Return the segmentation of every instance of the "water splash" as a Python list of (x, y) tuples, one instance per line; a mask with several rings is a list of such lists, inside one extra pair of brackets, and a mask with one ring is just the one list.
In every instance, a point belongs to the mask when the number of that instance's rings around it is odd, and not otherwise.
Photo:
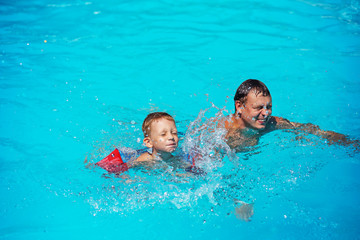
[[(209, 171), (211, 171), (217, 167), (222, 167), (222, 163), (221, 159), (225, 156), (228, 156), (230, 160), (237, 160), (238, 158), (233, 150), (229, 147), (225, 141), (226, 130), (220, 126), (219, 121), (225, 117), (226, 109), (220, 109), (213, 105), (210, 108), (200, 111), (196, 119), (190, 123), (186, 133), (182, 147), (184, 152), (189, 153), (196, 159), (196, 164)], [(207, 117), (206, 114), (214, 116), (215, 117)], [(215, 116), (211, 113), (215, 111)]]
[[(211, 106), (210, 108), (200, 111), (196, 119), (188, 124), (181, 148), (184, 152), (196, 157), (196, 165), (207, 173), (203, 175), (193, 175), (180, 169), (175, 169), (163, 164), (160, 169), (152, 170), (142, 168), (132, 169), (119, 177), (110, 175), (95, 182), (90, 180), (82, 185), (90, 186), (87, 191), (82, 190), (84, 199), (92, 208), (92, 214), (108, 213), (124, 215), (128, 215), (151, 208), (168, 208), (180, 211), (192, 212), (196, 216), (201, 216), (205, 219), (213, 214), (227, 214), (234, 211), (238, 202), (256, 203), (261, 202), (263, 207), (285, 193), (297, 190), (301, 184), (312, 178), (327, 162), (324, 156), (324, 144), (315, 137), (308, 142), (302, 142), (296, 141), (296, 136), (293, 132), (280, 131), (274, 132), (262, 137), (258, 145), (247, 149), (247, 152), (236, 153), (226, 144), (224, 137), (226, 133), (219, 123), (221, 119), (226, 118), (227, 110)], [(121, 150), (135, 158), (137, 152), (130, 148), (121, 148)], [(98, 179), (101, 169), (97, 169), (93, 173)], [(77, 191), (73, 189), (72, 194)], [(331, 150), (328, 154), (332, 155)]]

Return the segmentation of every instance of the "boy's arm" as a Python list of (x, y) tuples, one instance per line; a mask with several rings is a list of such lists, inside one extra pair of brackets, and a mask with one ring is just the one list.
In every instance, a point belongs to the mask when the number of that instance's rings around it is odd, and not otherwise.
[(272, 129), (272, 130), (281, 129), (292, 129), (296, 131), (294, 132), (302, 132), (315, 135), (323, 138), (328, 140), (328, 144), (335, 144), (346, 145), (346, 146), (350, 145), (354, 146), (357, 150), (359, 150), (360, 144), (359, 145), (359, 140), (353, 140), (351, 139), (347, 136), (343, 134), (337, 133), (332, 131), (328, 131), (322, 130), (316, 125), (310, 123), (304, 124), (300, 123), (292, 122), (286, 119), (278, 117), (273, 117), (270, 121), (270, 125)]
[(142, 167), (148, 169), (152, 169), (154, 167), (155, 161), (154, 157), (150, 154), (148, 152), (144, 152), (146, 153), (141, 154), (138, 158), (131, 163), (131, 167)]
[(152, 161), (153, 159), (152, 154), (151, 156), (148, 152), (144, 152), (146, 153), (143, 153), (134, 161), (135, 163), (140, 162), (145, 162)]

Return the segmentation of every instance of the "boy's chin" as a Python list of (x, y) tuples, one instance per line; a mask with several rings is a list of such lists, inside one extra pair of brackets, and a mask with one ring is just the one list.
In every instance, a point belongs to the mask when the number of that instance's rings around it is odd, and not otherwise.
[(165, 149), (161, 151), (157, 151), (160, 153), (162, 152), (163, 153), (171, 153), (175, 152), (176, 148), (167, 148), (169, 149)]
[(167, 152), (171, 153), (175, 152), (176, 148), (172, 148), (174, 149), (171, 149)]

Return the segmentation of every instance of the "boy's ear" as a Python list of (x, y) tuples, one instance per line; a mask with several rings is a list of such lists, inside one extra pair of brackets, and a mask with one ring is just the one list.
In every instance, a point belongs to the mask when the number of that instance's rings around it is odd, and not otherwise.
[(152, 142), (150, 138), (151, 137), (145, 137), (143, 141), (144, 145), (149, 148), (152, 148), (153, 146)]
[(241, 114), (244, 108), (244, 104), (240, 101), (238, 100), (236, 101), (235, 102), (235, 107), (237, 111), (237, 112)]

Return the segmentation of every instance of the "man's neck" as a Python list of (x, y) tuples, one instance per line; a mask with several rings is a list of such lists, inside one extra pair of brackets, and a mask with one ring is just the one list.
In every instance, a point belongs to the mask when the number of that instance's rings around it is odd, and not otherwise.
[(258, 130), (247, 127), (245, 123), (238, 115), (234, 114), (233, 114), (231, 118), (231, 122), (229, 126), (229, 129), (233, 129), (239, 132), (241, 132), (242, 135), (251, 136), (257, 135), (261, 132)]

